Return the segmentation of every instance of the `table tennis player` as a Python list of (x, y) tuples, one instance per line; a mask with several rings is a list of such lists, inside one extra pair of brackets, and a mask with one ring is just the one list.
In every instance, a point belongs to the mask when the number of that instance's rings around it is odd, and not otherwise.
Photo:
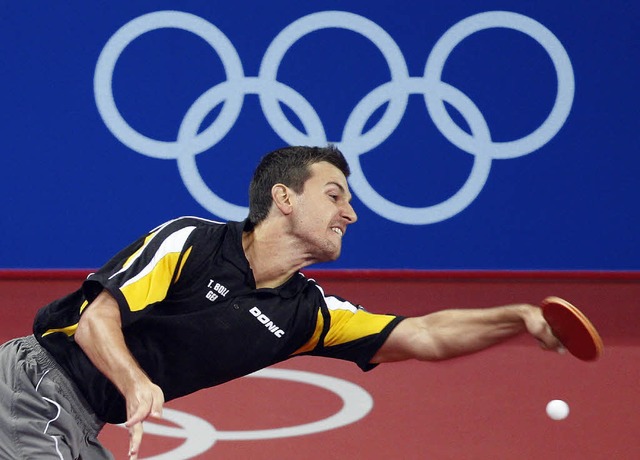
[(96, 439), (104, 424), (125, 422), (130, 434), (129, 457), (136, 460), (143, 435), (143, 422), (150, 417), (161, 417), (164, 402), (234, 379), (297, 355), (316, 355), (352, 361), (366, 372), (381, 363), (412, 359), (428, 361), (447, 359), (480, 351), (522, 333), (529, 333), (547, 349), (556, 351), (560, 346), (537, 306), (521, 304), (490, 308), (444, 310), (419, 317), (404, 317), (370, 312), (346, 300), (325, 293), (317, 283), (299, 272), (311, 264), (338, 259), (347, 228), (357, 220), (347, 182), (349, 167), (340, 150), (330, 147), (286, 147), (270, 153), (261, 160), (251, 181), (249, 215), (246, 221), (222, 223), (186, 216), (162, 224), (121, 251), (83, 282), (79, 289), (41, 308), (35, 317), (33, 335), (8, 341), (0, 349), (0, 458), (87, 459), (114, 458)]

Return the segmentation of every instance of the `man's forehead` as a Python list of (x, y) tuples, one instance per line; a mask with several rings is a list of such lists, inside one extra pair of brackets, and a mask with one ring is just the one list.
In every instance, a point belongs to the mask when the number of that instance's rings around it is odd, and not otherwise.
[(312, 164), (310, 168), (311, 172), (311, 177), (323, 183), (329, 184), (330, 183), (335, 183), (339, 185), (343, 188), (347, 188), (347, 180), (343, 172), (335, 166), (327, 162), (322, 161), (317, 163)]

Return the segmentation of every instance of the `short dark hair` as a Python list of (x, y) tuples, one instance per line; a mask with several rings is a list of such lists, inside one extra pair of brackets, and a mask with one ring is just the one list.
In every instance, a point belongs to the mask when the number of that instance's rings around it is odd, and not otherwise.
[(333, 145), (325, 147), (293, 146), (281, 148), (269, 153), (262, 158), (255, 171), (249, 189), (249, 223), (251, 228), (264, 220), (269, 213), (272, 203), (271, 189), (276, 183), (281, 183), (291, 188), (297, 193), (301, 193), (307, 180), (311, 176), (310, 165), (321, 162), (327, 162), (338, 168), (347, 178), (350, 173), (349, 165), (341, 151)]

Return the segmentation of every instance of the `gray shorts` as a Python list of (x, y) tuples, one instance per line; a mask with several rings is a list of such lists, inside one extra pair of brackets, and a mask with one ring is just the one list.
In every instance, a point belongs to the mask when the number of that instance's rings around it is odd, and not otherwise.
[(97, 436), (104, 424), (93, 413), (75, 385), (32, 336), (12, 340), (0, 346), (0, 459), (65, 459), (113, 459), (112, 455), (99, 443)]

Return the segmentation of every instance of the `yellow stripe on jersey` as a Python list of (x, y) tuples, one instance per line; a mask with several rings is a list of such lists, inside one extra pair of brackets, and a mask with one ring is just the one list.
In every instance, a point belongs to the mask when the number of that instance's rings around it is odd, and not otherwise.
[(331, 326), (325, 338), (324, 347), (329, 347), (354, 341), (361, 338), (381, 332), (395, 317), (387, 315), (372, 314), (361, 309), (354, 311), (350, 309), (330, 309), (331, 321)]
[(177, 273), (175, 281), (177, 282), (178, 281), (180, 277), (185, 264), (193, 248), (193, 245), (186, 250)]
[(313, 334), (309, 341), (295, 352), (294, 351), (294, 355), (311, 351), (316, 347), (321, 336), (324, 325), (324, 319), (321, 311), (318, 310), (317, 320), (315, 329)]
[[(333, 296), (325, 296), (325, 301), (330, 314), (331, 321), (331, 325), (324, 341), (324, 346), (328, 347), (347, 343), (381, 332), (396, 316), (373, 314), (368, 312), (363, 309), (358, 308), (349, 302)], [(323, 293), (322, 289), (318, 286)]]
[(144, 276), (135, 277), (124, 285), (120, 289), (127, 301), (131, 311), (138, 311), (142, 310), (151, 304), (155, 303), (164, 299), (167, 293), (173, 277), (174, 271), (181, 253), (172, 252), (167, 254), (154, 264), (153, 268), (147, 272), (143, 272)]
[(70, 326), (64, 328), (50, 329), (46, 331), (46, 332), (42, 334), (42, 338), (50, 334), (58, 332), (62, 332), (66, 334), (66, 335), (70, 337), (75, 334), (76, 331), (78, 326), (78, 323), (77, 323)]
[[(154, 303), (164, 299), (174, 278), (177, 268), (181, 270), (188, 257), (188, 253), (183, 257), (182, 264), (178, 267), (182, 251), (189, 236), (196, 227), (190, 226), (181, 229), (169, 235), (155, 252), (150, 260), (136, 275), (125, 282), (120, 289), (126, 300), (131, 311), (139, 311)], [(128, 264), (133, 263), (133, 259), (130, 258), (121, 271), (111, 277), (111, 278), (128, 269)], [(135, 259), (142, 259), (142, 255), (136, 253)], [(147, 247), (147, 240), (142, 248)]]

